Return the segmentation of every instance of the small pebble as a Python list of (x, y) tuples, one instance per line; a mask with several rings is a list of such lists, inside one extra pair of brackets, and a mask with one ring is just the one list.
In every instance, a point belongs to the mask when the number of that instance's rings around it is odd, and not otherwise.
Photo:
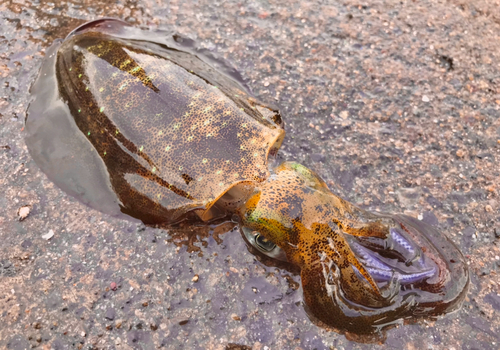
[(480, 271), (480, 275), (482, 276), (486, 276), (490, 274), (490, 269), (488, 268), (484, 268)]
[(117, 285), (115, 282), (112, 282), (110, 285), (110, 289), (114, 291), (116, 291), (118, 286)]
[(105, 318), (108, 320), (112, 321), (116, 317), (116, 313), (114, 309), (112, 308), (108, 308), (105, 313)]
[(427, 95), (423, 95), (422, 97), (422, 101), (425, 102), (429, 102), (430, 100), (430, 99)]
[(193, 279), (192, 277), (192, 282), (196, 282), (194, 283), (198, 282), (199, 278), (199, 275), (195, 274), (197, 275), (194, 275)]
[(54, 235), (54, 232), (51, 228), (48, 233), (44, 235), (42, 235), (42, 238), (46, 240), (50, 240)]
[(24, 206), (20, 208), (19, 209), (18, 211), (19, 221), (23, 221), (29, 214), (31, 209), (30, 206)]

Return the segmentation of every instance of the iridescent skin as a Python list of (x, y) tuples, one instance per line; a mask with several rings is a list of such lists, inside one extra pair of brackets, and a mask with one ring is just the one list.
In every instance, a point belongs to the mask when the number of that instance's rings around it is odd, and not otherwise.
[(274, 176), (257, 186), (257, 191), (238, 212), (243, 226), (257, 231), (285, 251), (287, 260), (300, 268), (305, 304), (312, 318), (341, 331), (357, 335), (357, 340), (368, 340), (358, 335), (375, 335), (391, 322), (412, 317), (437, 315), (457, 309), (465, 296), (468, 283), (468, 273), (463, 256), (452, 242), (433, 228), (415, 219), (402, 215), (373, 214), (360, 209), (330, 192), (325, 183), (312, 171), (297, 163), (286, 162), (276, 168)]
[(268, 249), (261, 249), (264, 254), (284, 260), (300, 268), (305, 304), (312, 318), (342, 332), (358, 335), (376, 335), (399, 320), (441, 314), (457, 309), (465, 297), (469, 279), (464, 258), (451, 241), (431, 227), (406, 216), (368, 213), (333, 194), (316, 174), (300, 164), (287, 162), (269, 170), (269, 156), (277, 153), (285, 134), (280, 116), (275, 108), (265, 106), (254, 98), (233, 78), (214, 69), (208, 59), (157, 31), (155, 36), (115, 20), (102, 20), (88, 23), (72, 32), (65, 41), (50, 48), (33, 92), (35, 98), (29, 109), (27, 144), (37, 163), (57, 185), (90, 206), (113, 215), (126, 214), (149, 224), (171, 225), (183, 221), (212, 222), (216, 219), (237, 217), (245, 237), (258, 237)]

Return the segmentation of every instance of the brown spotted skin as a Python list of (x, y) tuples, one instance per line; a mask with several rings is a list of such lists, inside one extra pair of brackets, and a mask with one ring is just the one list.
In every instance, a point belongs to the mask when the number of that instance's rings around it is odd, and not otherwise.
[(469, 279), (464, 257), (451, 241), (435, 229), (407, 216), (368, 213), (333, 194), (317, 174), (297, 163), (288, 162), (269, 170), (268, 157), (278, 151), (285, 134), (279, 113), (252, 98), (237, 81), (213, 68), (207, 60), (162, 38), (166, 33), (144, 32), (119, 21), (107, 19), (90, 22), (76, 29), (61, 43), (49, 49), (38, 79), (32, 90), (35, 97), (28, 111), (26, 143), (37, 164), (60, 187), (92, 207), (114, 215), (124, 213), (148, 224), (170, 225), (182, 220), (205, 221), (230, 215), (239, 216), (241, 228), (259, 234), (276, 245), (278, 255), (301, 271), (305, 305), (312, 319), (359, 340), (383, 336), (383, 330), (403, 321), (442, 314), (457, 309), (465, 297)]
[[(358, 209), (330, 192), (323, 181), (316, 176), (312, 171), (297, 163), (284, 163), (275, 170), (277, 177), (260, 185), (258, 193), (247, 201), (245, 208), (244, 225), (262, 233), (270, 240), (287, 251), (288, 261), (301, 267), (312, 266), (325, 257), (331, 257), (333, 262), (339, 269), (339, 278), (350, 290), (357, 290), (352, 301), (367, 304), (369, 299), (375, 305), (384, 306), (377, 285), (356, 258), (344, 238), (344, 232), (354, 235), (371, 236), (385, 238), (388, 233), (388, 226), (384, 219), (372, 217), (373, 221), (366, 224), (361, 223)], [(366, 283), (355, 276), (354, 266), (366, 277)]]
[[(383, 329), (389, 327), (392, 322), (417, 316), (439, 315), (457, 308), (465, 296), (468, 283), (468, 273), (463, 256), (451, 242), (431, 227), (406, 216), (371, 214), (334, 195), (314, 172), (297, 163), (287, 162), (277, 167), (269, 180), (258, 185), (258, 190), (239, 211), (243, 226), (259, 232), (285, 251), (288, 261), (300, 267), (305, 305), (311, 317), (339, 331), (356, 335), (360, 341), (380, 340)], [(425, 253), (428, 266), (433, 266), (436, 270), (433, 277), (402, 287), (396, 284), (391, 287), (377, 283), (362, 262), (363, 256), (356, 253), (351, 247), (352, 242), (375, 246), (372, 242), (379, 240), (383, 242), (375, 251), (375, 256), (385, 255), (391, 261), (401, 259), (399, 250), (386, 247), (397, 244), (391, 241), (389, 230), (396, 227), (414, 242), (421, 255)]]
[(210, 67), (192, 55), (174, 50), (152, 53), (145, 49), (99, 32), (86, 32), (69, 37), (58, 50), (57, 69), (59, 88), (62, 98), (66, 100), (78, 127), (91, 143), (106, 165), (113, 189), (121, 201), (122, 211), (147, 223), (172, 223), (178, 221), (189, 211), (195, 209), (206, 210), (234, 185), (243, 182), (261, 182), (269, 176), (267, 164), (268, 153), (279, 146), (284, 136), (283, 128), (258, 111), (267, 108), (258, 105), (244, 92), (226, 84), (223, 76), (218, 83), (209, 83), (200, 76), (190, 72), (194, 68), (199, 72), (209, 71)]

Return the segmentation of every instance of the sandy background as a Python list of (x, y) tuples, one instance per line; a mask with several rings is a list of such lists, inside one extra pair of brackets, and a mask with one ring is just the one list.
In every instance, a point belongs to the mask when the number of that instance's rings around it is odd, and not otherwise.
[[(0, 348), (15, 349), (39, 348), (44, 349), (257, 349), (500, 349), (500, 211), (500, 3), (496, 1), (239, 1), (108, 1), (52, 2), (42, 1), (4, 1), (0, 3), (0, 344)], [(350, 342), (344, 336), (322, 330), (310, 322), (301, 306), (301, 290), (296, 288), (287, 271), (262, 265), (248, 251), (237, 231), (224, 233), (220, 245), (212, 237), (192, 245), (201, 249), (191, 253), (176, 238), (177, 232), (148, 228), (136, 223), (112, 218), (85, 207), (54, 186), (33, 162), (23, 141), (25, 112), (30, 100), (29, 88), (36, 76), (46, 49), (55, 38), (63, 37), (76, 25), (104, 16), (118, 17), (136, 25), (177, 31), (229, 61), (244, 76), (257, 97), (279, 105), (286, 123), (287, 137), (281, 152), (283, 159), (296, 160), (317, 171), (338, 194), (366, 209), (407, 213), (437, 226), (457, 243), (466, 256), (471, 272), (470, 292), (462, 310), (454, 314), (390, 330), (385, 345), (367, 345)], [(30, 205), (29, 217), (19, 222), (18, 209)], [(52, 230), (54, 235), (49, 241), (41, 237)]]

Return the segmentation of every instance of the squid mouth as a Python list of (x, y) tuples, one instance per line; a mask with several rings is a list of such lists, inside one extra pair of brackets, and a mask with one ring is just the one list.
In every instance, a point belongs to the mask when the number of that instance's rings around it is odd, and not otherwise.
[[(396, 228), (391, 228), (388, 237), (384, 239), (369, 238), (365, 239), (352, 239), (348, 240), (351, 249), (358, 259), (368, 272), (381, 290), (389, 288), (400, 287), (419, 284), (435, 277), (437, 277), (439, 269), (435, 262), (426, 256), (422, 250), (403, 230)], [(361, 273), (357, 270), (358, 277), (364, 279)]]
[[(393, 215), (394, 222), (385, 238), (367, 237), (361, 237), (346, 235), (346, 240), (351, 250), (366, 271), (377, 285), (383, 297), (394, 307), (402, 301), (395, 301), (401, 297), (410, 296), (415, 296), (413, 310), (413, 314), (436, 315), (451, 311), (459, 307), (467, 291), (468, 280), (468, 272), (463, 256), (452, 242), (443, 234), (434, 228), (414, 218), (403, 215)], [(354, 269), (359, 280), (366, 281), (365, 277), (358, 270)]]
[[(322, 260), (320, 270), (313, 265), (304, 267), (301, 274), (305, 304), (308, 313), (313, 320), (318, 320), (343, 332), (360, 335), (383, 336), (383, 331), (404, 320), (409, 321), (422, 317), (436, 316), (456, 310), (460, 307), (467, 293), (469, 281), (468, 271), (464, 257), (451, 240), (433, 227), (411, 217), (403, 215), (384, 216), (393, 220), (385, 236), (372, 237), (343, 234), (344, 241), (348, 246), (344, 251), (352, 254), (359, 264), (354, 263), (337, 265), (331, 260)], [(347, 270), (343, 276), (342, 269)], [(379, 290), (374, 291), (373, 286)]]

